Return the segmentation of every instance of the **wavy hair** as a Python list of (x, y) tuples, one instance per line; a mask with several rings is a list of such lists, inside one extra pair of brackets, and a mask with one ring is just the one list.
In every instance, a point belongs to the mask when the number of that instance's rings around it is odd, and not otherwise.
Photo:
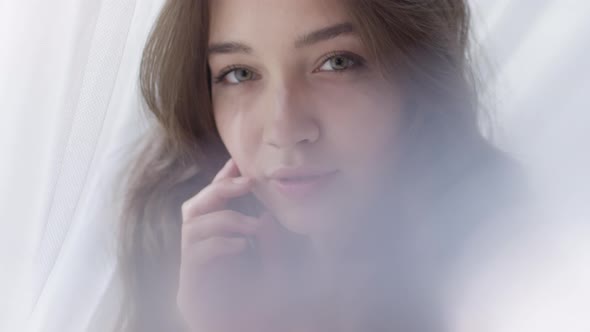
[[(505, 168), (512, 163), (483, 137), (479, 124), (482, 117), (470, 48), (470, 19), (468, 6), (464, 0), (348, 0), (347, 5), (354, 24), (367, 48), (378, 61), (385, 74), (392, 72), (399, 82), (409, 106), (404, 110), (405, 166), (397, 170), (405, 181), (404, 196), (396, 196), (406, 218), (430, 219), (438, 232), (453, 229), (468, 233), (476, 224), (501, 206), (500, 198), (503, 185), (510, 182), (507, 172), (489, 171)], [(180, 208), (182, 203), (210, 181), (213, 174), (228, 156), (216, 129), (212, 110), (210, 78), (206, 54), (209, 30), (209, 3), (204, 0), (167, 0), (153, 28), (143, 54), (140, 73), (141, 89), (147, 109), (155, 119), (153, 129), (148, 133), (130, 169), (126, 184), (125, 206), (121, 221), (119, 266), (124, 283), (124, 305), (119, 326), (120, 331), (171, 331), (176, 318), (172, 309), (177, 283), (181, 219)], [(460, 244), (460, 240), (441, 244), (441, 249)], [(449, 213), (461, 211), (461, 218), (451, 218)], [(475, 205), (470, 200), (473, 195), (479, 197)]]

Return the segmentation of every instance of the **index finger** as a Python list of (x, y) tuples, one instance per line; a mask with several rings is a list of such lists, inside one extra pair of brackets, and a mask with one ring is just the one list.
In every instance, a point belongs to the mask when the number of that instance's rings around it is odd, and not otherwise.
[(216, 175), (212, 181), (212, 183), (218, 182), (223, 179), (231, 177), (236, 177), (240, 175), (240, 173), (235, 162), (231, 157)]
[(252, 179), (242, 177), (230, 179), (228, 178), (221, 179), (216, 182), (211, 184), (204, 188), (194, 196), (182, 204), (182, 210), (183, 222), (194, 217), (222, 209), (228, 200), (244, 195), (250, 191), (253, 184)]

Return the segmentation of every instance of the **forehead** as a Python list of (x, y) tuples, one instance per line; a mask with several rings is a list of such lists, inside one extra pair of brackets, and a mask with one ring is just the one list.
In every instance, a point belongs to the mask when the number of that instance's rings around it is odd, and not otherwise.
[(319, 29), (323, 27), (348, 21), (347, 9), (344, 0), (211, 0), (211, 21), (209, 38), (211, 42), (236, 41), (253, 42), (257, 40), (268, 38), (290, 42), (299, 36), (311, 30)]

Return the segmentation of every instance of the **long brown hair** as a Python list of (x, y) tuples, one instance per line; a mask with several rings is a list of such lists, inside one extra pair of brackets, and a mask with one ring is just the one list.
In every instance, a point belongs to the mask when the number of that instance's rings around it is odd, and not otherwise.
[[(209, 25), (209, 2), (202, 0), (167, 0), (145, 47), (141, 67), (141, 89), (147, 108), (156, 120), (129, 171), (125, 206), (121, 224), (119, 264), (125, 292), (120, 329), (127, 331), (169, 331), (174, 314), (171, 309), (176, 283), (175, 274), (178, 267), (181, 215), (181, 204), (209, 182), (213, 173), (228, 156), (216, 130), (212, 113), (207, 56)], [(408, 212), (406, 217), (419, 216), (413, 210), (417, 197), (424, 205), (420, 207), (431, 215), (466, 204), (462, 199), (468, 194), (457, 185), (474, 174), (481, 174), (482, 167), (506, 159), (482, 137), (478, 124), (481, 117), (469, 47), (469, 10), (464, 0), (349, 0), (348, 4), (351, 16), (361, 37), (382, 67), (384, 73), (394, 73), (410, 103), (405, 111), (406, 147), (405, 167), (398, 171), (413, 190), (414, 195), (406, 194), (401, 201)], [(471, 211), (464, 218), (475, 218), (475, 212)], [(444, 195), (450, 191), (457, 195)]]

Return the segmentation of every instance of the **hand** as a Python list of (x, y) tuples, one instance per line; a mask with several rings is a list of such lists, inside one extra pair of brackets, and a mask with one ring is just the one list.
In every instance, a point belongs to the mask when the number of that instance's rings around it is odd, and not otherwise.
[(227, 209), (227, 204), (230, 199), (245, 195), (251, 191), (254, 180), (241, 176), (234, 161), (230, 159), (209, 185), (183, 204), (182, 209), (183, 218), (181, 260), (177, 302), (182, 315), (192, 331), (256, 331), (264, 319), (256, 310), (257, 292), (260, 288), (256, 281), (261, 279), (257, 276), (251, 241), (261, 229), (264, 221)]

